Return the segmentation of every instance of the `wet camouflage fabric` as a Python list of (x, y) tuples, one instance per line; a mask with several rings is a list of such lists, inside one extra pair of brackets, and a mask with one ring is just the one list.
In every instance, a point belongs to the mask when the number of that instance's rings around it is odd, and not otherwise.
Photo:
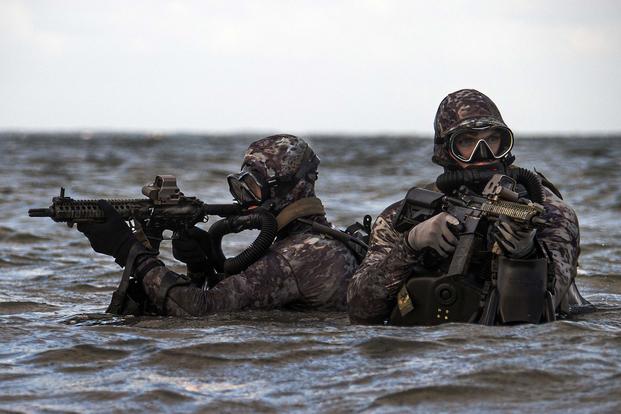
[(554, 296), (556, 306), (560, 306), (560, 310), (565, 313), (569, 313), (571, 305), (583, 305), (587, 303), (579, 293), (574, 281), (577, 273), (578, 259), (580, 252), (580, 235), (578, 218), (572, 208), (548, 189), (544, 187), (546, 199), (544, 205), (545, 210), (543, 217), (547, 222), (546, 226), (538, 231), (537, 238), (540, 242), (544, 243), (551, 255), (551, 259), (554, 264), (554, 273), (556, 278)]
[[(258, 309), (265, 310), (279, 308), (298, 310), (321, 310), (344, 311), (346, 307), (346, 293), (348, 283), (357, 265), (355, 258), (344, 244), (326, 236), (310, 232), (310, 226), (295, 226), (294, 232), (290, 229), (285, 237), (279, 238), (270, 248), (267, 254), (243, 272), (226, 278), (210, 289), (196, 286), (178, 286), (170, 289), (165, 304), (165, 314), (175, 316), (198, 316), (218, 312)], [(150, 301), (156, 303), (162, 280), (166, 274), (173, 273), (154, 257), (144, 257), (137, 267), (138, 276), (143, 279), (143, 286)], [(140, 269), (155, 266), (141, 276)], [(323, 224), (327, 224), (324, 217), (314, 218)]]
[[(416, 275), (411, 269), (417, 265), (418, 255), (405, 246), (405, 234), (398, 233), (393, 228), (393, 223), (401, 201), (386, 208), (377, 219), (372, 230), (369, 252), (352, 278), (348, 291), (348, 303), (350, 319), (355, 323), (382, 323), (388, 318), (396, 303), (396, 296), (400, 288), (410, 275)], [(554, 299), (557, 306), (561, 305), (561, 311), (568, 312), (568, 305), (582, 305), (583, 301), (572, 281), (576, 274), (579, 251), (579, 227), (576, 215), (572, 208), (545, 188), (546, 199), (544, 203), (545, 210), (544, 219), (548, 220), (549, 225), (537, 233), (537, 240), (546, 245), (554, 260), (555, 286)], [(426, 187), (433, 190), (433, 184)]]
[(395, 304), (398, 291), (403, 283), (409, 276), (412, 268), (417, 262), (417, 254), (406, 247), (405, 234), (396, 232), (393, 228), (393, 223), (401, 202), (396, 202), (388, 207), (378, 216), (373, 225), (367, 255), (349, 283), (347, 298), (350, 320), (354, 323), (382, 323), (387, 319)]
[[(445, 97), (440, 104), (435, 117), (434, 126), (434, 154), (431, 160), (437, 164), (446, 167), (457, 167), (455, 161), (450, 157), (446, 148), (447, 141), (446, 139), (451, 132), (457, 129), (479, 126), (500, 126), (508, 128), (503, 119), (497, 107), (490, 98), (478, 91), (471, 89), (463, 89), (452, 93)], [(510, 165), (514, 158), (509, 154), (506, 158), (505, 164)]]
[[(295, 174), (300, 168), (306, 151), (310, 151), (313, 156), (315, 154), (304, 140), (292, 135), (282, 134), (264, 138), (252, 143), (245, 153), (242, 167), (247, 166), (265, 178), (282, 177)], [(283, 196), (278, 197), (272, 189), (270, 197), (275, 204), (273, 212), (277, 213), (292, 202), (303, 198), (314, 196), (314, 179), (306, 177), (301, 180)], [(316, 164), (319, 165), (319, 159), (315, 156)]]

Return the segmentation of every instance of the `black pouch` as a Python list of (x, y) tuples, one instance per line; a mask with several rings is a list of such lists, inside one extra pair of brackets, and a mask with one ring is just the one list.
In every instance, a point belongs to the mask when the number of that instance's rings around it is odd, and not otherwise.
[(498, 292), (498, 314), (501, 323), (540, 323), (546, 307), (547, 279), (547, 262), (545, 258), (535, 259), (512, 259), (500, 255), (498, 263), (497, 288)]
[(390, 324), (406, 326), (415, 325), (436, 325), (451, 322), (473, 322), (479, 313), (482, 290), (465, 280), (464, 276), (443, 276), (439, 277), (413, 277), (406, 282), (398, 294), (397, 303), (389, 319)]
[(117, 289), (113, 292), (111, 300), (106, 312), (115, 315), (130, 315), (139, 316), (146, 313), (148, 305), (148, 301), (141, 282), (133, 276), (135, 260), (141, 255), (157, 256), (157, 252), (152, 250), (145, 251), (141, 244), (135, 243), (130, 250), (124, 271), (121, 280)]

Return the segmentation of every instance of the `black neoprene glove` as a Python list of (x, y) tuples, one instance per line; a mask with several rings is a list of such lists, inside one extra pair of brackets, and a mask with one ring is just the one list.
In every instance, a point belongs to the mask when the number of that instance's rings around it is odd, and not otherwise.
[(210, 249), (211, 241), (209, 233), (197, 227), (192, 227), (186, 231), (182, 232), (179, 238), (172, 240), (173, 256), (178, 260), (187, 264), (189, 272), (199, 272), (204, 271), (210, 266), (207, 257), (207, 253)]
[(510, 222), (506, 220), (501, 220), (496, 223), (495, 233), (494, 235), (495, 239), (499, 244), (504, 254), (509, 257), (519, 259), (529, 256), (535, 249), (535, 243), (536, 229), (522, 227)]
[(132, 245), (137, 241), (129, 228), (115, 209), (109, 203), (104, 200), (99, 200), (98, 204), (105, 214), (105, 221), (102, 223), (82, 223), (78, 224), (77, 229), (87, 237), (94, 251), (114, 257), (116, 262), (123, 268), (126, 264), (127, 258)]
[(162, 241), (162, 229), (153, 229), (148, 226), (143, 222), (141, 225), (142, 229), (150, 244), (152, 249), (159, 252), (159, 248)]
[(250, 215), (241, 215), (239, 216), (232, 216), (227, 219), (230, 226), (231, 232), (238, 233), (249, 228), (249, 224), (253, 222), (254, 218)]

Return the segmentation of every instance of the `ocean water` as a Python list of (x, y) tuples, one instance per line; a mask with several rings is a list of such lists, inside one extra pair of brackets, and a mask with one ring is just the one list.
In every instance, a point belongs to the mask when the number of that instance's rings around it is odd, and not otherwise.
[[(577, 213), (581, 224), (582, 252), (577, 283), (583, 295), (598, 307), (599, 312), (549, 324), (503, 327), (451, 324), (435, 327), (350, 326), (345, 313), (243, 312), (188, 319), (155, 317), (116, 317), (103, 313), (122, 272), (108, 257), (95, 254), (81, 233), (45, 218), (28, 218), (27, 209), (47, 207), (62, 185), (75, 198), (140, 197), (141, 186), (160, 174), (175, 174), (183, 192), (214, 203), (231, 202), (224, 176), (238, 170), (243, 151), (255, 137), (107, 135), (54, 135), (2, 134), (0, 144), (0, 412), (113, 412), (128, 411), (183, 412), (447, 412), (517, 411), (522, 412), (621, 412), (621, 138), (566, 137), (519, 140), (514, 151), (520, 166), (541, 171), (556, 184)], [(343, 227), (367, 214), (377, 216), (384, 207), (401, 198), (410, 187), (432, 181), (442, 171), (431, 163), (432, 142), (429, 138), (343, 137), (310, 137), (310, 142), (322, 160), (317, 191), (327, 207), (330, 221)], [(244, 247), (253, 236), (245, 234), (225, 239), (227, 252), (232, 253)], [(162, 259), (180, 272), (184, 268), (173, 260), (169, 245), (162, 246)]]

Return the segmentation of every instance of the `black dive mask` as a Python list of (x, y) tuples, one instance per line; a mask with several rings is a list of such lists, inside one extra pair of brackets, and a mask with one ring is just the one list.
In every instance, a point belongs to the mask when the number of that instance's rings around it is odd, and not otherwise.
[(512, 131), (508, 128), (500, 126), (488, 126), (470, 127), (456, 130), (450, 134), (448, 139), (449, 151), (454, 158), (465, 163), (473, 163), (498, 160), (503, 158), (508, 155), (513, 147), (514, 140)]
[(243, 206), (254, 205), (258, 205), (262, 203), (266, 197), (266, 193), (269, 193), (269, 189), (259, 175), (252, 172), (252, 171), (243, 169), (240, 173), (232, 174), (228, 175), (227, 178), (229, 189), (234, 199)]
[(316, 179), (316, 170), (319, 163), (319, 159), (309, 147), (303, 156), (300, 169), (294, 174), (266, 178), (261, 174), (255, 171), (248, 165), (243, 166), (241, 173), (231, 174), (226, 177), (232, 197), (243, 206), (260, 205), (269, 201), (273, 192), (275, 197), (283, 196), (294, 188), (297, 183), (304, 177), (313, 175), (312, 180)]

